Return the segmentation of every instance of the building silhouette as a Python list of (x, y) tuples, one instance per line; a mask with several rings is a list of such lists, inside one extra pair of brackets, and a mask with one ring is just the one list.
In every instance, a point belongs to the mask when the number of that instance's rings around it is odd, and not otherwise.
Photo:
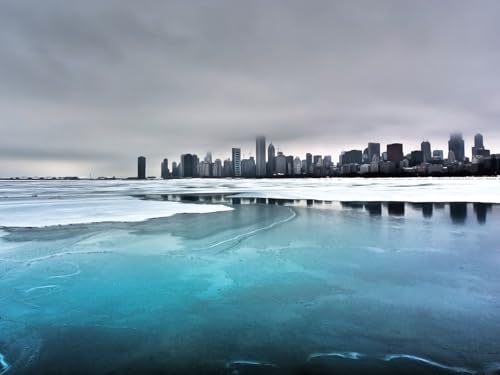
[(371, 163), (373, 161), (373, 157), (376, 156), (380, 159), (380, 143), (376, 143), (370, 142), (369, 144), (368, 142), (367, 153), (367, 159), (368, 163)]
[(232, 148), (232, 169), (233, 167), (232, 173), (233, 177), (241, 177), (241, 149), (239, 148)]
[(193, 160), (193, 155), (188, 153), (189, 154), (185, 154), (181, 155), (180, 172), (180, 177), (194, 177), (193, 174), (194, 165)]
[(400, 143), (394, 143), (392, 144), (388, 144), (387, 147), (387, 160), (394, 163), (398, 163), (402, 161), (404, 158), (403, 149), (403, 145)]
[(161, 177), (162, 179), (166, 179), (170, 177), (170, 172), (168, 166), (168, 159), (166, 158), (162, 161), (161, 166)]
[(139, 156), (138, 159), (138, 169), (137, 178), (140, 179), (146, 179), (146, 158), (143, 156)]
[(266, 140), (264, 136), (258, 136), (256, 139), (256, 177), (261, 178), (265, 177), (267, 173), (266, 168)]
[(275, 172), (275, 149), (273, 144), (271, 142), (268, 147), (268, 156), (267, 169), (267, 173), (269, 177), (273, 176)]
[(423, 141), (421, 144), (421, 149), (423, 162), (430, 163), (432, 160), (431, 144), (427, 141)]
[(448, 145), (449, 151), (452, 151), (456, 161), (461, 162), (465, 161), (465, 152), (464, 141), (461, 133), (454, 133), (450, 135), (450, 141), (449, 139)]

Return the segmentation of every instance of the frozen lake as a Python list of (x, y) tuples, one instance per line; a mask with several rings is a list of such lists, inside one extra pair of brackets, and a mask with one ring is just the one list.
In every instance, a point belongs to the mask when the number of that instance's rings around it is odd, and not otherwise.
[(163, 181), (0, 181), (0, 374), (235, 374), (402, 374), (499, 374), (500, 354), (500, 178), (422, 179), (189, 180)]

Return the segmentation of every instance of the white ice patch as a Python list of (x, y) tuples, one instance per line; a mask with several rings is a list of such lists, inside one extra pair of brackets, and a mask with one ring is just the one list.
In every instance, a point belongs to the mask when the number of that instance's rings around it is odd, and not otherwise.
[(125, 196), (118, 196), (114, 197), (71, 197), (60, 199), (48, 199), (36, 198), (24, 200), (8, 200), (0, 201), (0, 226), (9, 227), (41, 227), (58, 225), (81, 224), (104, 222), (139, 222), (149, 219), (167, 217), (181, 213), (205, 213), (231, 210), (229, 206), (219, 205), (191, 204), (175, 202), (144, 200)]

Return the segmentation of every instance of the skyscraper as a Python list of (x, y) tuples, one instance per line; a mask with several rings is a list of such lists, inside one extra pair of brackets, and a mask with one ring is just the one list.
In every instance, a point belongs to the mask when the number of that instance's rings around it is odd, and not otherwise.
[(138, 171), (137, 178), (140, 179), (146, 179), (146, 158), (143, 156), (139, 156), (138, 159)]
[(268, 147), (268, 161), (267, 166), (268, 172), (268, 176), (273, 176), (275, 172), (275, 149), (272, 143), (270, 143)]
[(166, 179), (169, 178), (170, 172), (168, 166), (168, 159), (165, 158), (162, 162), (161, 165), (161, 177), (162, 179)]
[(368, 163), (370, 163), (373, 161), (373, 157), (376, 156), (380, 159), (380, 143), (374, 143), (370, 142), (369, 144), (368, 142), (368, 151), (367, 153)]
[(189, 154), (183, 154), (181, 156), (180, 177), (194, 177), (193, 174), (193, 169), (194, 165), (193, 160), (193, 155)]
[(483, 137), (483, 136), (479, 133), (475, 135), (474, 140), (474, 147), (472, 147), (472, 156), (475, 157), (485, 157), (490, 156), (490, 151), (484, 148)]
[(312, 175), (313, 173), (313, 167), (312, 154), (308, 153), (306, 153), (306, 163), (307, 169), (306, 173), (309, 175)]
[(387, 147), (387, 160), (393, 162), (397, 163), (403, 160), (404, 158), (403, 149), (403, 145), (399, 143), (394, 143), (392, 144), (388, 144)]
[(450, 139), (448, 143), (449, 149), (449, 151), (453, 151), (454, 157), (455, 155), (455, 160), (459, 162), (463, 162), (465, 158), (465, 154), (464, 141), (461, 133), (454, 133), (450, 135)]
[(233, 177), (241, 177), (241, 149), (239, 148), (232, 148), (232, 161), (233, 173)]
[(266, 176), (266, 140), (264, 136), (258, 136), (256, 139), (256, 177), (258, 178), (262, 178)]
[(430, 142), (426, 141), (423, 141), (421, 144), (421, 149), (423, 160), (423, 162), (427, 163), (431, 162), (432, 158), (432, 155)]

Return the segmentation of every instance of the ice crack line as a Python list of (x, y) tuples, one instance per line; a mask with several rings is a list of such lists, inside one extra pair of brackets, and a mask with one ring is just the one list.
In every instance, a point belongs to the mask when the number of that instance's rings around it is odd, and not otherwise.
[(26, 290), (25, 289), (25, 293), (29, 293), (35, 291), (35, 290), (44, 289), (50, 289), (58, 287), (58, 285), (52, 284), (50, 285), (46, 285), (34, 287), (30, 288)]
[(1, 352), (0, 355), (0, 375), (2, 375), (7, 372), (10, 368), (10, 364), (6, 361), (5, 357)]
[(202, 248), (199, 250), (204, 250), (211, 249), (230, 242), (237, 241), (247, 238), (259, 232), (264, 231), (271, 229), (276, 226), (283, 224), (292, 220), (297, 216), (296, 212), (290, 208), (289, 209), (292, 214), (288, 217), (282, 220), (277, 221), (270, 224), (264, 227), (258, 228), (254, 230), (244, 233), (238, 235), (234, 237), (218, 242), (207, 247)]

